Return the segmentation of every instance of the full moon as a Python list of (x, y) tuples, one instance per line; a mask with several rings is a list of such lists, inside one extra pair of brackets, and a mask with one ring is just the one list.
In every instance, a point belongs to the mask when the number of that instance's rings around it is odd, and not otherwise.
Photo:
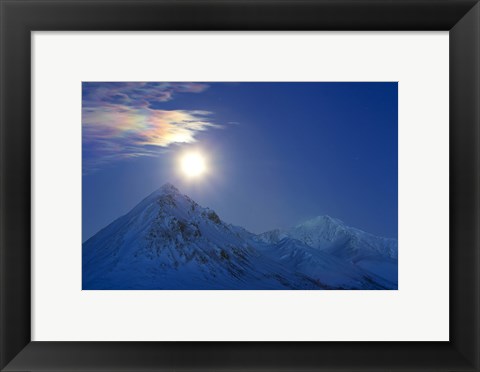
[(205, 159), (201, 154), (197, 153), (188, 153), (183, 156), (181, 160), (181, 168), (184, 174), (189, 177), (197, 177), (204, 173), (206, 169)]

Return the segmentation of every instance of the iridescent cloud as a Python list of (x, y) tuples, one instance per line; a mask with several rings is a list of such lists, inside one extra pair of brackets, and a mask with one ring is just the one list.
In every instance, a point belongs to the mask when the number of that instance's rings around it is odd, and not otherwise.
[(196, 142), (196, 133), (218, 126), (209, 120), (210, 113), (205, 111), (179, 110), (163, 110), (158, 108), (159, 104), (173, 99), (176, 94), (185, 93), (200, 93), (207, 89), (208, 85), (197, 83), (83, 83), (82, 112), (83, 172), (87, 173), (113, 161), (135, 157), (146, 156), (155, 156), (164, 151), (169, 146), (176, 143), (189, 143)]

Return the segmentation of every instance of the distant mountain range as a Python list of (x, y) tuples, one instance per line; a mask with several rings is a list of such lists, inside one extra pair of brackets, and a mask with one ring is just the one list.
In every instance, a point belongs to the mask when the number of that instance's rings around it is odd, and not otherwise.
[(372, 290), (397, 289), (398, 263), (398, 249), (397, 240), (378, 237), (345, 225), (342, 221), (328, 216), (320, 216), (286, 230), (275, 230), (256, 235), (240, 227), (225, 223), (213, 210), (201, 206), (170, 184), (166, 184), (142, 201), (128, 213), (113, 222), (84, 243), (82, 253), (82, 286), (84, 290), (121, 290), (136, 289), (179, 290), (217, 290), (240, 289), (246, 290), (339, 289), (367, 289)]

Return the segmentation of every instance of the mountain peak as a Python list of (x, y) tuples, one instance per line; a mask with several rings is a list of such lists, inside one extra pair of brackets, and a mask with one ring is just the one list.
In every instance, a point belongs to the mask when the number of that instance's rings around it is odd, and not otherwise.
[(332, 217), (328, 215), (321, 215), (308, 220), (296, 226), (297, 227), (308, 226), (329, 225), (339, 225), (344, 226), (344, 222), (336, 218)]
[(150, 194), (145, 198), (130, 211), (129, 214), (134, 214), (139, 212), (139, 211), (149, 207), (152, 204), (158, 202), (159, 198), (163, 198), (167, 197), (171, 199), (177, 199), (181, 194), (179, 190), (171, 183), (167, 182), (157, 189)]
[(166, 182), (168, 183), (163, 184), (159, 189), (162, 193), (175, 194), (179, 193), (179, 191), (172, 183)]

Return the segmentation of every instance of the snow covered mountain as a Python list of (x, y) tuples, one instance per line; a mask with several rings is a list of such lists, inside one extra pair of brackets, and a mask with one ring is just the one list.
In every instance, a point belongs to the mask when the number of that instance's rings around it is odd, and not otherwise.
[[(374, 256), (380, 260), (377, 266), (392, 258), (383, 254), (385, 249), (376, 245), (374, 237), (370, 238), (368, 247), (361, 238), (359, 246), (354, 245), (356, 240), (343, 238), (341, 232), (335, 233), (329, 229), (317, 234), (314, 224), (309, 225), (311, 230), (298, 226), (287, 232), (271, 232), (257, 236), (240, 227), (227, 224), (211, 209), (203, 208), (187, 196), (181, 194), (172, 184), (166, 184), (142, 201), (128, 213), (114, 221), (83, 244), (82, 263), (83, 289), (397, 289), (396, 281), (361, 265), (350, 257), (363, 257), (361, 253), (368, 249), (375, 251), (380, 250), (382, 254)], [(345, 258), (342, 252), (358, 252)], [(345, 241), (345, 247), (341, 246), (340, 241)], [(325, 223), (316, 227), (324, 228)]]
[(391, 239), (378, 237), (355, 228), (347, 226), (340, 220), (329, 216), (319, 216), (286, 230), (274, 230), (259, 235), (257, 239), (270, 244), (278, 242), (286, 237), (297, 240), (312, 248), (352, 263), (361, 268), (392, 282), (397, 282), (398, 268), (398, 244), (396, 239)]

